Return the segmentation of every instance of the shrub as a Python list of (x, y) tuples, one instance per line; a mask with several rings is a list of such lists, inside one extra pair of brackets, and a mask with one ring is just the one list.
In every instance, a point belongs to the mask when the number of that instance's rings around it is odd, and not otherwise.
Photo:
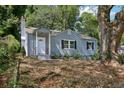
[(51, 55), (52, 60), (53, 59), (58, 59), (62, 57), (58, 54), (55, 53)]
[(71, 56), (69, 54), (65, 53), (64, 55), (64, 59), (69, 59)]
[(100, 54), (98, 52), (96, 53), (92, 56), (90, 57), (94, 60), (99, 60), (100, 58)]
[(75, 59), (81, 59), (82, 57), (83, 56), (79, 53), (73, 53), (75, 54), (71, 56)]
[(10, 35), (8, 35), (7, 37), (8, 41), (7, 39), (8, 45), (8, 49), (10, 53), (14, 52), (18, 52), (20, 48), (20, 42), (19, 44), (18, 40), (16, 40), (14, 36)]
[(3, 38), (5, 39), (1, 39), (0, 42), (0, 68), (1, 74), (3, 70), (4, 71), (8, 69), (10, 67), (14, 65), (15, 65), (15, 60), (16, 62), (15, 57), (15, 53), (19, 51), (20, 45), (18, 41), (13, 37), (15, 36), (9, 35), (6, 37)]
[(117, 59), (120, 64), (124, 64), (124, 54), (119, 54), (118, 57), (118, 59)]
[(0, 42), (0, 65), (8, 63), (9, 61), (8, 51), (7, 44), (6, 44), (2, 42)]

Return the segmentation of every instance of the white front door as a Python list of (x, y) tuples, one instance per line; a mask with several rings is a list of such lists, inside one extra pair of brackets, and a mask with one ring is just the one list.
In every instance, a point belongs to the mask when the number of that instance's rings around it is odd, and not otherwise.
[(38, 55), (45, 55), (45, 38), (41, 37), (43, 38), (39, 37), (41, 38), (38, 38)]

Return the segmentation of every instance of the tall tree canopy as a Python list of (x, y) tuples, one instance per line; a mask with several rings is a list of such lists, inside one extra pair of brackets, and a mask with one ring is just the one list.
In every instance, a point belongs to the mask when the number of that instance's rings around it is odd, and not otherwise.
[(20, 38), (19, 35), (20, 19), (20, 18), (23, 14), (24, 15), (26, 7), (27, 6), (22, 6), (10, 5), (6, 5), (8, 6), (2, 5), (4, 6), (0, 6), (0, 21), (1, 19), (0, 24), (0, 36), (5, 36), (11, 34), (14, 36), (15, 36), (16, 39), (19, 39)]
[(79, 18), (77, 22), (75, 24), (75, 28), (80, 32), (81, 32), (86, 35), (97, 38), (98, 40), (98, 24), (97, 17), (91, 13), (86, 12), (82, 13), (82, 14)]
[(74, 25), (76, 21), (76, 19), (79, 14), (79, 6), (67, 6), (63, 5), (65, 6), (29, 6), (26, 11), (26, 15), (27, 23), (28, 26), (46, 27), (50, 29), (64, 30), (69, 28), (73, 29), (74, 27)]

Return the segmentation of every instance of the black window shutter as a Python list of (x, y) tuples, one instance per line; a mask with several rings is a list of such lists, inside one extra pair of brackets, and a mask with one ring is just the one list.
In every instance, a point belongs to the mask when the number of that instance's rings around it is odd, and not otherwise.
[(87, 45), (87, 51), (88, 49), (88, 41), (87, 43), (86, 47)]
[(94, 43), (92, 41), (92, 49), (94, 49)]
[(77, 49), (77, 45), (75, 40), (75, 49)]
[(64, 40), (61, 40), (61, 46), (63, 50), (64, 48)]

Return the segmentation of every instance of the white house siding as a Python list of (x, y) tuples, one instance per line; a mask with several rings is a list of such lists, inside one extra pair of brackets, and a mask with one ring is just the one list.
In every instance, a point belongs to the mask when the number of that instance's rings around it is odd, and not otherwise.
[[(65, 55), (66, 52), (71, 55), (75, 53), (75, 55), (77, 51), (79, 53), (83, 56), (89, 56), (94, 54), (96, 50), (96, 48), (96, 47), (94, 47), (95, 50), (91, 51), (87, 50), (86, 43), (88, 41), (92, 41), (90, 40), (86, 40), (81, 38), (80, 35), (75, 32), (72, 31), (68, 33), (68, 31), (64, 32), (62, 32), (55, 36), (52, 36), (51, 39), (51, 54), (54, 54), (52, 55), (57, 54)], [(65, 39), (70, 40), (76, 40), (77, 49), (62, 49), (61, 46), (61, 40), (67, 40)], [(95, 43), (95, 46), (96, 46), (96, 41), (95, 40), (91, 40)]]

